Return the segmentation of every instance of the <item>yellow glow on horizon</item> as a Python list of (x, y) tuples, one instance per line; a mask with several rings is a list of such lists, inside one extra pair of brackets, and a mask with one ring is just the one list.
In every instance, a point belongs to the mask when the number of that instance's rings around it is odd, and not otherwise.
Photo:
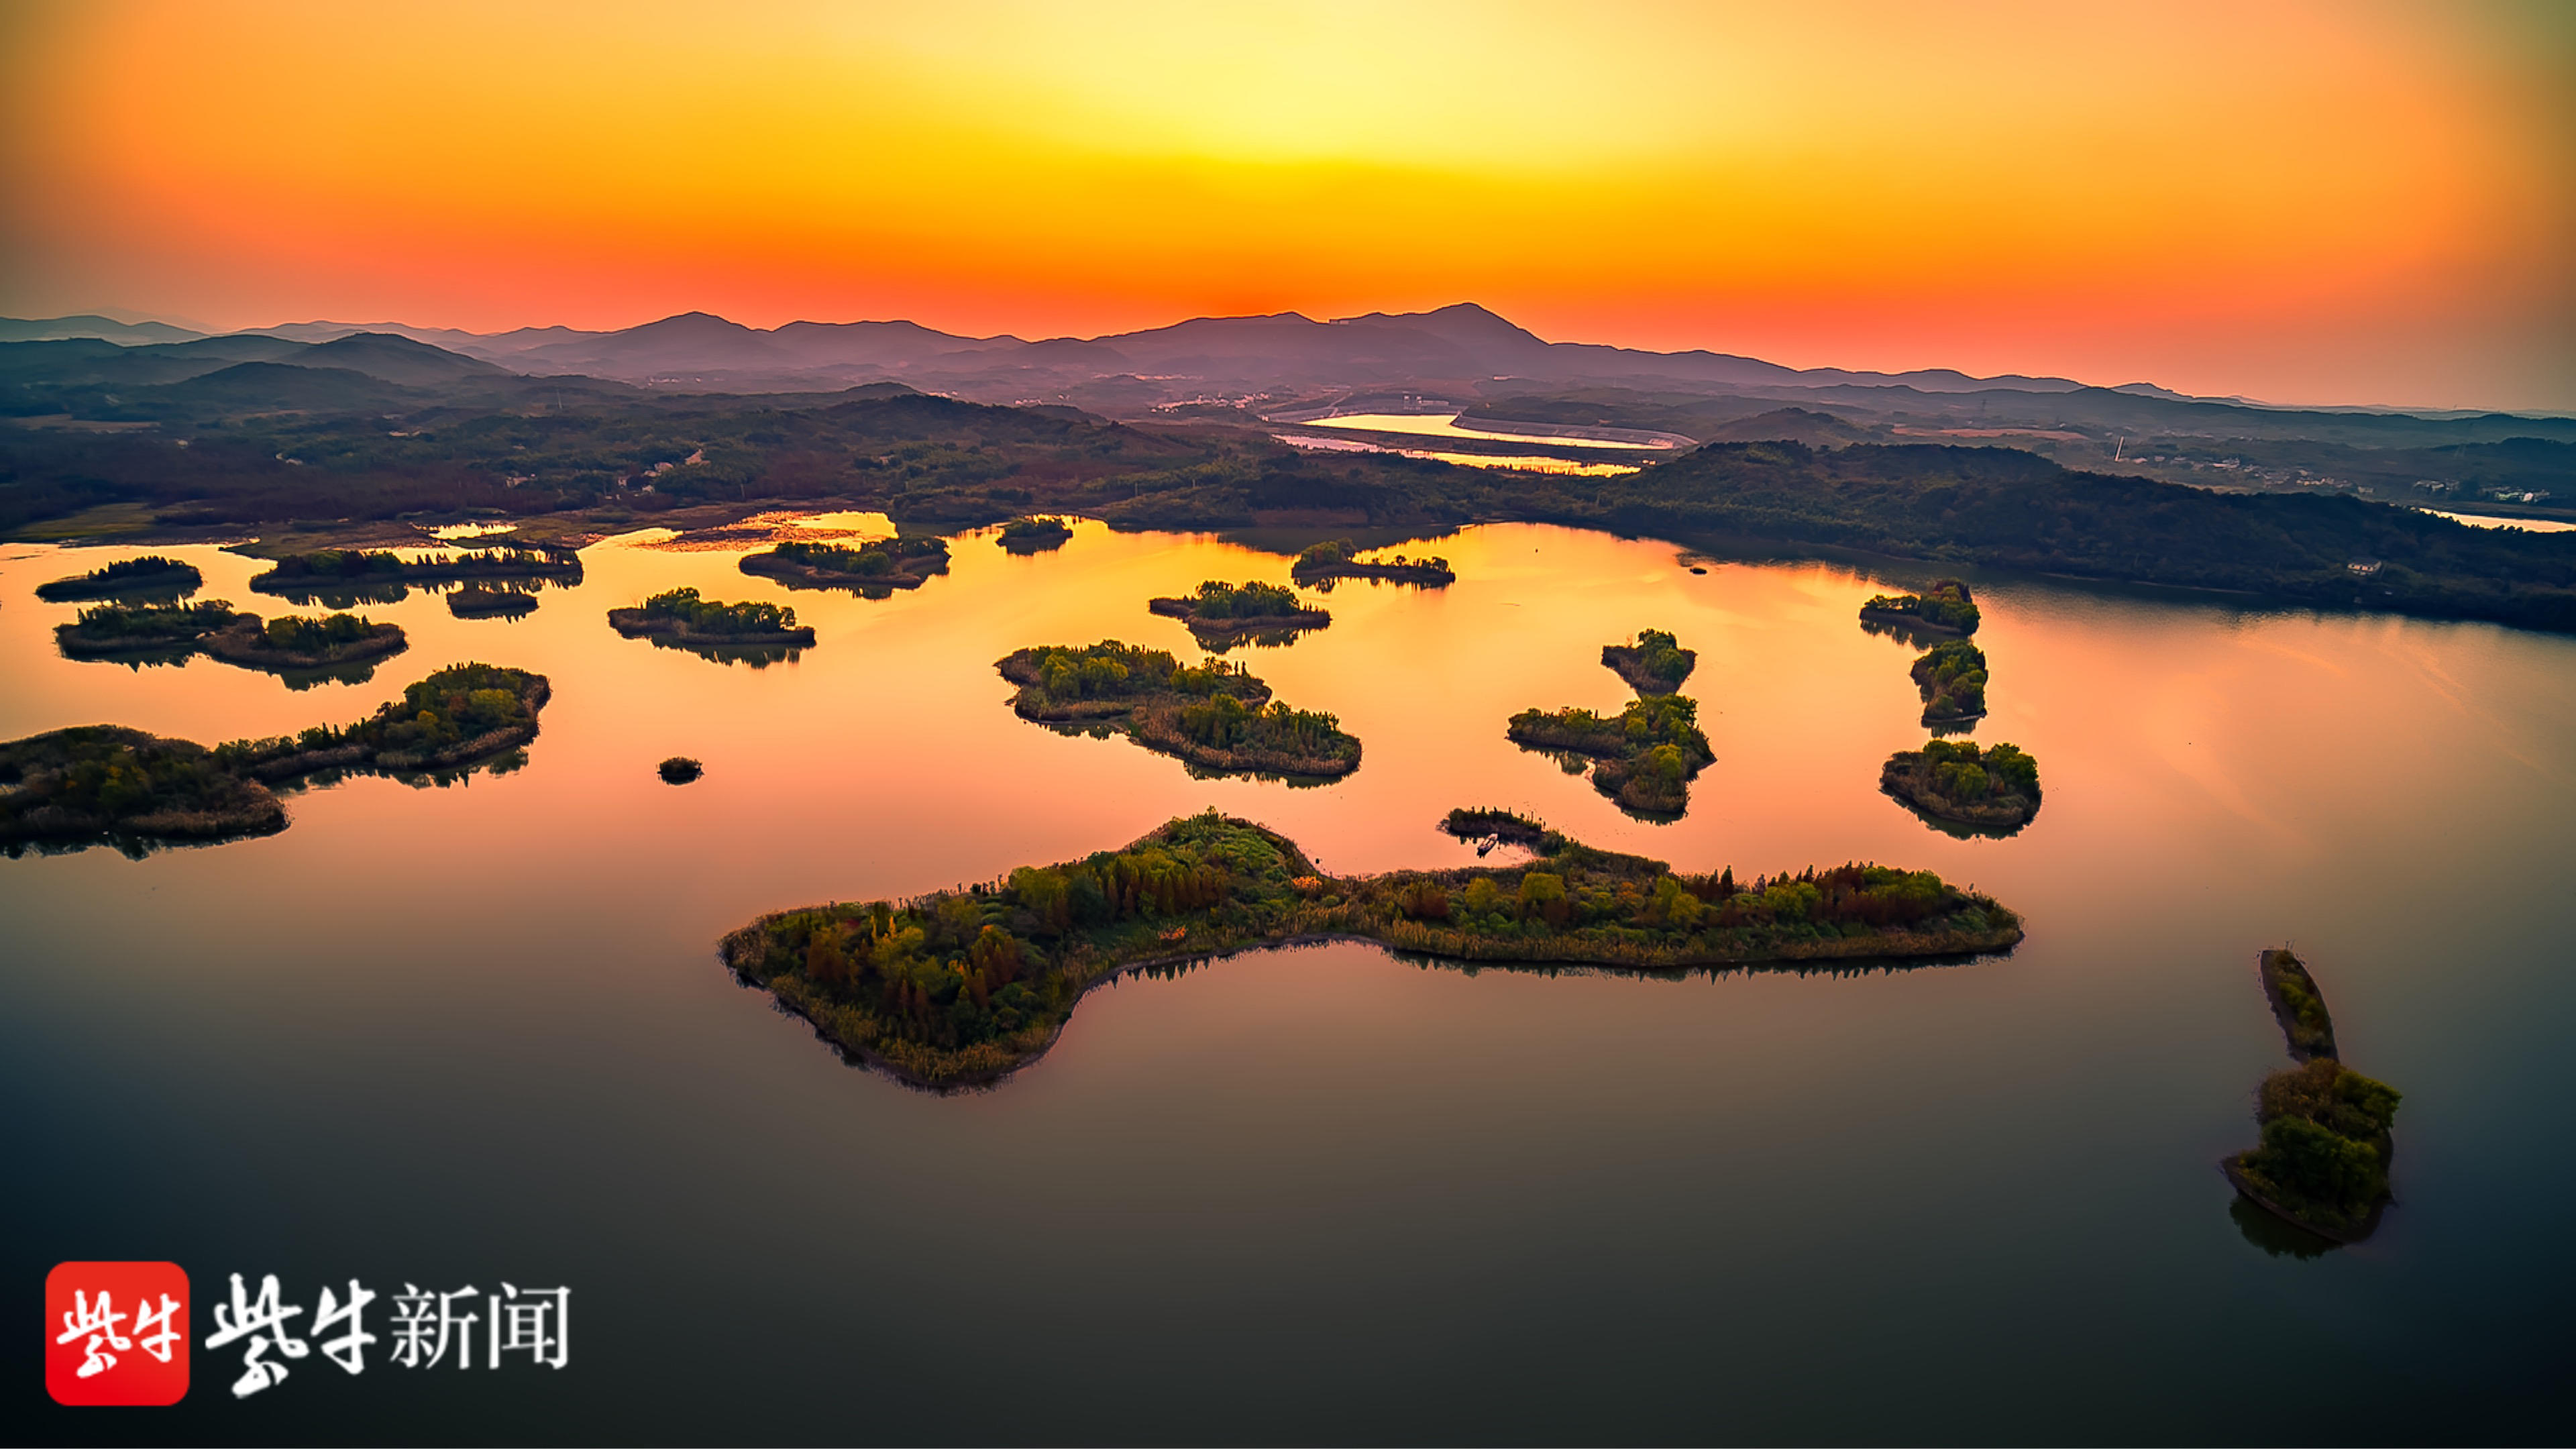
[(752, 322), (901, 315), (963, 332), (1097, 333), (1214, 312), (1394, 310), (1474, 298), (1551, 337), (1749, 352), (1796, 364), (2140, 375), (2209, 391), (2429, 386), (2423, 337), (2480, 346), (2570, 306), (2571, 151), (2474, 28), (2403, 4), (1916, 5), (1877, 0), (1810, 6), (1265, 6), (1257, 13), (1186, 4), (754, 7), (186, 5), (139, 1), (67, 7), (22, 24), (9, 170), (20, 272), (233, 326), (320, 314), (487, 328), (554, 322), (613, 327), (696, 306)]

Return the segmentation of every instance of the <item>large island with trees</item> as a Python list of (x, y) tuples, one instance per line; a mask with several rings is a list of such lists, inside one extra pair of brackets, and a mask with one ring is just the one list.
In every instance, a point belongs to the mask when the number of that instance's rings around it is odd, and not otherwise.
[[(1632, 815), (1650, 819), (1675, 819), (1687, 809), (1689, 782), (1715, 758), (1712, 746), (1697, 724), (1697, 701), (1689, 696), (1641, 688), (1617, 716), (1571, 706), (1550, 711), (1532, 707), (1508, 718), (1506, 736), (1525, 749), (1554, 753), (1570, 774), (1588, 770), (1592, 785)], [(1652, 685), (1686, 678), (1695, 663), (1695, 652), (1681, 649), (1668, 632), (1645, 630), (1634, 645), (1605, 645), (1601, 661), (1634, 685), (1641, 679)]]
[(794, 608), (765, 602), (727, 603), (702, 599), (695, 587), (681, 587), (649, 597), (640, 606), (608, 610), (608, 622), (622, 637), (651, 639), (658, 646), (687, 649), (720, 659), (735, 651), (781, 651), (811, 647), (816, 639), (812, 627), (797, 624)]
[(1297, 632), (1325, 627), (1332, 621), (1329, 611), (1301, 602), (1292, 589), (1251, 580), (1239, 586), (1213, 580), (1202, 583), (1191, 595), (1152, 598), (1148, 605), (1150, 613), (1183, 621), (1202, 648), (1219, 652), (1246, 641), (1281, 644), (1292, 641)]
[(2372, 1234), (2390, 1197), (2389, 1170), (2393, 1157), (2392, 1124), (2402, 1097), (2396, 1089), (2344, 1067), (2337, 1056), (2332, 1026), (2322, 995), (2304, 963), (2287, 947), (2259, 953), (2258, 970), (2297, 1067), (2270, 1073), (2260, 1088), (2256, 1118), (2261, 1130), (2261, 1145), (2225, 1159), (2221, 1169), (2245, 1199), (2332, 1242), (2351, 1244)]
[(900, 536), (866, 542), (857, 546), (798, 542), (781, 543), (769, 550), (744, 556), (738, 567), (746, 574), (773, 579), (792, 588), (852, 590), (868, 598), (887, 598), (895, 589), (914, 589), (949, 570), (949, 550), (945, 539), (933, 536)]
[(1457, 579), (1444, 557), (1428, 556), (1417, 560), (1400, 554), (1365, 561), (1358, 556), (1363, 552), (1348, 538), (1317, 543), (1301, 551), (1292, 564), (1291, 575), (1298, 584), (1323, 585), (1338, 579), (1369, 579), (1443, 588)]
[(202, 575), (195, 566), (161, 555), (146, 555), (111, 563), (77, 576), (55, 580), (36, 586), (35, 596), (49, 602), (183, 598), (202, 586)]
[(1467, 962), (1578, 963), (1637, 970), (1952, 957), (2007, 950), (2022, 938), (2018, 916), (1992, 899), (1965, 892), (1933, 875), (1857, 863), (1738, 882), (1732, 873), (1680, 875), (1658, 862), (1546, 836), (1532, 859), (1507, 865), (1338, 878), (1324, 873), (1291, 841), (1257, 824), (1212, 813), (1176, 819), (1127, 847), (1049, 866), (1021, 867), (999, 882), (907, 900), (822, 905), (765, 916), (725, 938), (722, 957), (743, 982), (763, 988), (848, 1054), (916, 1085), (945, 1088), (995, 1081), (1035, 1059), (1056, 1040), (1082, 994), (1126, 971), (1295, 941), (1350, 938)]
[(1904, 630), (1958, 636), (1973, 634), (1981, 623), (1981, 613), (1966, 582), (1958, 579), (1937, 579), (1923, 595), (1875, 595), (1863, 604), (1858, 615), (1864, 621)]
[(2040, 792), (2036, 760), (2009, 742), (1982, 749), (1974, 742), (1933, 738), (1917, 750), (1896, 752), (1883, 766), (1881, 789), (1928, 817), (1979, 831), (2009, 834), (2027, 824), (2039, 808)]

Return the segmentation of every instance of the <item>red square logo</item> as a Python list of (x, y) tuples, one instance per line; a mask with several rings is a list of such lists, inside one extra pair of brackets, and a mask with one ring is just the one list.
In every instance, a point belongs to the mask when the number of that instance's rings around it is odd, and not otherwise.
[(54, 1267), (46, 1282), (45, 1341), (47, 1391), (62, 1405), (166, 1406), (179, 1402), (188, 1390), (190, 1370), (189, 1279), (178, 1265), (164, 1262), (65, 1262)]

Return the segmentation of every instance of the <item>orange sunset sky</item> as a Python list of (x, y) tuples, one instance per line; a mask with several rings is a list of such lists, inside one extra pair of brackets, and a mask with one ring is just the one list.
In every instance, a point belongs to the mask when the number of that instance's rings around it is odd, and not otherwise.
[(1220, 312), (1350, 313), (1478, 300), (1550, 338), (1741, 352), (1791, 364), (2048, 373), (2287, 401), (2576, 409), (2576, 7), (2554, 0), (2156, 3), (1380, 4), (161, 4), (97, 2), (0, 7), (0, 312), (25, 317), (109, 308), (224, 328), (323, 318), (498, 329), (535, 323), (614, 328), (697, 307), (753, 324), (902, 316), (955, 332), (1092, 335)]

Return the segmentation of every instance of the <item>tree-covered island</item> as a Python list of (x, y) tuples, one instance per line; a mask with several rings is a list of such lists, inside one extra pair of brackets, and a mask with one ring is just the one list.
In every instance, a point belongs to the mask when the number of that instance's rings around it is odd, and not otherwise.
[(326, 549), (286, 556), (251, 581), (253, 591), (284, 597), (291, 602), (347, 607), (361, 601), (396, 603), (406, 596), (409, 585), (477, 581), (547, 581), (570, 586), (583, 580), (583, 567), (577, 552), (505, 546), (456, 554), (438, 553), (411, 560), (384, 550)]
[(1016, 518), (1003, 524), (999, 531), (999, 542), (1007, 552), (1022, 554), (1053, 550), (1061, 547), (1072, 538), (1072, 529), (1069, 523), (1061, 518), (1047, 516)]
[(1150, 613), (1183, 621), (1203, 649), (1220, 652), (1246, 641), (1269, 644), (1289, 643), (1297, 632), (1328, 626), (1332, 618), (1327, 610), (1304, 604), (1290, 588), (1253, 581), (1238, 586), (1212, 580), (1204, 582), (1188, 596), (1152, 598), (1148, 605)]
[(902, 901), (839, 903), (768, 915), (724, 938), (722, 957), (743, 982), (763, 988), (847, 1054), (914, 1084), (941, 1089), (994, 1081), (1030, 1063), (1054, 1043), (1083, 993), (1127, 971), (1298, 941), (1357, 939), (1461, 961), (1585, 964), (1643, 971), (1866, 959), (1920, 959), (2005, 951), (2021, 940), (2020, 919), (1995, 901), (1958, 890), (1931, 874), (1855, 864), (1738, 883), (1732, 874), (1676, 875), (1662, 863), (1553, 838), (1533, 860), (1506, 865), (1340, 878), (1323, 874), (1293, 842), (1261, 826), (1212, 813), (1176, 819), (1122, 850), (1012, 872), (1004, 881)]
[(1967, 582), (1956, 579), (1935, 580), (1925, 594), (1875, 595), (1863, 604), (1858, 614), (1862, 621), (1894, 626), (1900, 629), (1963, 636), (1974, 633), (1982, 619)]
[(361, 721), (345, 727), (313, 726), (294, 736), (230, 742), (213, 748), (118, 726), (80, 726), (0, 744), (0, 849), (70, 849), (111, 842), (133, 854), (169, 842), (210, 842), (275, 832), (288, 822), (273, 789), (365, 770), (425, 785), (486, 764), (506, 769), (535, 734), (549, 688), (545, 676), (470, 662), (437, 671)]
[(1588, 768), (1593, 786), (1633, 815), (1653, 819), (1678, 818), (1688, 807), (1688, 783), (1714, 759), (1713, 749), (1696, 724), (1696, 700), (1683, 695), (1643, 695), (1631, 700), (1617, 716), (1605, 716), (1576, 706), (1549, 711), (1531, 708), (1509, 717), (1506, 735), (1522, 748), (1556, 753), (1570, 774)]
[(1319, 542), (1304, 549), (1292, 563), (1291, 577), (1298, 584), (1322, 586), (1339, 579), (1376, 579), (1427, 587), (1445, 587), (1457, 578), (1443, 557), (1413, 559), (1397, 554), (1366, 562), (1357, 557), (1362, 551), (1349, 539)]
[(1965, 731), (1986, 714), (1985, 690), (1988, 680), (1986, 658), (1979, 647), (1964, 639), (1948, 639), (1934, 645), (1919, 657), (1910, 671), (1924, 702), (1921, 724), (1927, 727)]
[(617, 632), (626, 638), (646, 638), (661, 646), (688, 649), (722, 660), (728, 651), (748, 650), (757, 651), (803, 649), (815, 643), (813, 628), (797, 624), (794, 608), (765, 602), (726, 603), (702, 599), (695, 587), (682, 587), (649, 597), (641, 606), (608, 610), (608, 621)]
[(118, 599), (184, 598), (202, 586), (202, 575), (195, 566), (160, 555), (147, 555), (112, 563), (77, 576), (54, 580), (37, 586), (35, 596), (49, 602), (76, 602)]
[(2028, 823), (2040, 806), (2040, 790), (2035, 759), (2008, 742), (1981, 749), (1975, 742), (1933, 738), (1918, 750), (1895, 752), (1883, 766), (1881, 789), (1928, 817), (1985, 832), (2012, 833)]
[(229, 601), (210, 600), (193, 603), (98, 604), (81, 610), (74, 622), (55, 626), (58, 651), (67, 659), (175, 662), (193, 654), (203, 636), (251, 616), (235, 614)]
[(1679, 646), (1673, 633), (1648, 629), (1639, 631), (1633, 645), (1604, 644), (1600, 660), (1641, 695), (1674, 694), (1695, 669), (1696, 652)]
[(857, 546), (790, 542), (744, 557), (738, 566), (746, 574), (773, 579), (792, 588), (855, 590), (865, 598), (889, 598), (893, 590), (918, 588), (930, 578), (948, 572), (949, 556), (947, 540), (933, 536), (901, 536), (865, 542)]
[(537, 609), (539, 601), (534, 593), (521, 590), (489, 587), (477, 584), (468, 584), (446, 594), (446, 606), (453, 617), (459, 618), (520, 617)]
[(362, 616), (342, 612), (319, 618), (291, 615), (263, 621), (255, 615), (239, 615), (230, 623), (205, 635), (197, 646), (207, 655), (227, 663), (279, 673), (338, 669), (394, 655), (408, 648), (404, 630), (394, 623), (374, 623)]
[(2339, 1244), (2359, 1241), (2373, 1233), (2390, 1198), (2389, 1170), (2393, 1157), (2392, 1124), (2402, 1097), (2396, 1089), (2343, 1067), (2335, 1053), (2332, 1026), (2324, 1002), (2303, 962), (2286, 948), (2262, 952), (2258, 962), (2265, 990), (2299, 1066), (2270, 1074), (2260, 1088), (2256, 1118), (2261, 1128), (2261, 1145), (2224, 1160), (2221, 1170), (2244, 1197), (2280, 1217)]
[(1015, 651), (995, 664), (1002, 677), (1019, 686), (1012, 707), (1022, 718), (1052, 726), (1120, 730), (1145, 748), (1177, 756), (1199, 771), (1330, 779), (1346, 775), (1360, 765), (1361, 741), (1341, 730), (1333, 714), (1297, 709), (1271, 699), (1269, 686), (1239, 667), (1213, 660), (1195, 666), (1182, 664), (1169, 653), (1110, 641), (1088, 646), (1036, 646)]

